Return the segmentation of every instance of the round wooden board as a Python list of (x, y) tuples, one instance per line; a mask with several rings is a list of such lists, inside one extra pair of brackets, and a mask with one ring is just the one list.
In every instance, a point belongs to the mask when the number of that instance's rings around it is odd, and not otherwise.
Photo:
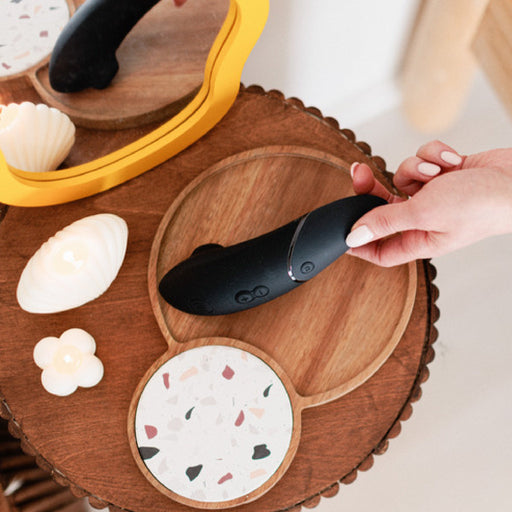
[[(139, 471), (130, 451), (126, 427), (128, 410), (135, 389), (149, 368), (168, 348), (153, 313), (148, 293), (147, 273), (153, 239), (166, 212), (186, 186), (208, 168), (226, 158), (246, 151), (274, 145), (302, 146), (340, 157), (346, 162), (367, 161), (381, 181), (386, 182), (384, 160), (372, 156), (369, 145), (357, 141), (350, 130), (341, 130), (334, 120), (324, 118), (318, 110), (306, 107), (296, 99), (286, 100), (282, 94), (253, 87), (241, 91), (231, 110), (215, 128), (186, 150), (152, 171), (105, 193), (72, 203), (42, 208), (9, 208), (0, 225), (0, 314), (2, 321), (0, 352), (0, 415), (9, 419), (11, 431), (19, 437), (25, 450), (37, 456), (38, 463), (78, 496), (87, 496), (95, 506), (138, 512), (185, 512), (191, 508), (173, 502), (156, 490)], [(342, 398), (303, 411), (301, 438), (297, 453), (288, 471), (275, 487), (255, 502), (235, 509), (245, 512), (259, 512), (300, 509), (302, 504), (313, 506), (324, 496), (336, 494), (339, 481), (352, 482), (358, 470), (371, 468), (373, 455), (385, 452), (389, 440), (400, 432), (400, 423), (412, 413), (411, 402), (419, 398), (421, 384), (428, 376), (426, 365), (433, 357), (432, 343), (437, 336), (433, 323), (438, 316), (434, 302), (438, 294), (432, 283), (433, 269), (426, 261), (416, 263), (418, 285), (411, 317), (400, 341), (391, 355), (377, 372), (363, 384)], [(130, 227), (127, 255), (117, 279), (104, 295), (80, 308), (53, 315), (35, 315), (24, 312), (17, 305), (15, 292), (20, 273), (28, 259), (47, 238), (66, 225), (84, 216), (109, 211), (123, 217)], [(36, 342), (45, 335), (59, 335), (70, 327), (81, 327), (97, 338), (97, 353), (105, 366), (105, 376), (99, 385), (91, 389), (80, 389), (68, 398), (56, 397), (46, 393), (40, 385), (40, 371), (32, 361), (32, 351)], [(83, 129), (70, 158), (81, 162), (96, 154), (104, 154), (107, 146), (118, 146), (127, 136), (121, 131), (108, 134)], [(20, 98), (24, 86), (15, 92)]]
[(172, 1), (161, 1), (142, 18), (127, 36), (116, 53), (119, 64), (119, 71), (107, 88), (102, 90), (90, 89), (75, 93), (59, 93), (50, 86), (47, 64), (34, 70), (32, 80), (36, 89), (46, 103), (66, 113), (77, 124), (84, 127), (116, 130), (169, 119), (185, 107), (196, 94), (203, 82), (206, 60), (211, 47), (225, 19), (229, 5), (229, 0), (192, 0), (177, 8)]
[[(222, 510), (249, 503), (257, 499), (275, 485), (286, 472), (296, 453), (301, 434), (301, 415), (304, 401), (298, 396), (290, 379), (283, 369), (264, 352), (253, 345), (229, 338), (212, 337), (199, 339), (184, 344), (173, 343), (167, 352), (153, 364), (135, 390), (128, 417), (128, 434), (133, 456), (139, 468), (151, 484), (164, 494), (176, 501), (194, 508), (203, 509)], [(232, 464), (237, 466), (234, 489), (225, 492), (223, 499), (204, 499), (198, 500), (173, 491), (175, 481), (168, 473), (162, 480), (159, 470), (161, 464), (167, 465), (167, 460), (175, 460), (173, 452), (167, 451), (161, 459), (147, 463), (140, 452), (141, 444), (154, 446), (155, 441), (147, 439), (147, 432), (136, 434), (137, 416), (159, 415), (163, 412), (164, 422), (168, 429), (169, 418), (178, 407), (168, 402), (170, 388), (176, 394), (176, 388), (182, 380), (187, 382), (201, 374), (208, 385), (208, 398), (212, 398), (212, 390), (215, 386), (216, 378), (208, 370), (215, 366), (215, 361), (222, 361), (221, 365), (225, 364), (225, 349), (234, 349), (238, 352), (237, 357), (245, 368), (243, 372), (234, 372), (230, 377), (219, 377), (223, 382), (230, 381), (238, 373), (246, 378), (245, 384), (239, 387), (222, 388), (222, 397), (215, 398), (215, 409), (210, 409), (211, 405), (201, 408), (198, 398), (201, 377), (186, 388), (192, 393), (185, 391), (181, 393), (187, 403), (189, 400), (198, 401), (198, 409), (207, 414), (209, 410), (214, 410), (215, 421), (212, 416), (209, 424), (206, 418), (197, 422), (202, 432), (193, 439), (201, 438), (199, 443), (204, 443), (208, 436), (215, 435), (215, 447), (224, 446), (225, 441), (233, 434), (236, 438), (236, 446), (231, 445), (226, 451), (228, 460), (235, 450), (237, 460)], [(267, 442), (271, 441), (272, 450), (267, 453), (272, 457), (269, 469), (260, 485), (250, 485), (251, 477), (246, 472), (251, 470), (251, 464), (257, 459), (249, 460), (243, 465), (240, 461), (247, 449), (243, 445), (244, 434), (233, 430), (233, 423), (222, 422), (222, 416), (229, 417), (231, 409), (239, 397), (261, 379), (261, 373), (244, 365), (251, 360), (268, 369), (264, 373), (266, 380), (271, 372), (277, 379), (267, 390), (266, 400), (271, 395), (270, 401), (280, 396), (285, 399), (271, 412), (271, 406), (265, 413), (266, 403), (260, 401), (265, 388), (261, 385), (257, 397), (243, 398), (240, 402), (246, 404), (254, 398), (259, 407), (255, 409), (246, 408), (247, 417), (243, 416), (241, 420), (245, 426), (245, 433), (249, 432), (249, 444), (255, 439), (253, 430), (247, 426), (252, 419), (257, 422), (252, 426), (258, 433), (257, 439), (265, 438), (266, 443), (259, 446), (267, 448)], [(199, 362), (190, 373), (190, 368), (182, 367), (178, 356), (189, 356), (195, 348), (202, 352), (203, 362), (206, 358), (209, 362), (206, 370)], [(188, 431), (188, 427), (180, 422), (179, 430), (181, 438), (173, 442), (181, 447), (181, 455), (187, 456), (192, 451), (197, 452), (197, 440), (193, 449), (186, 449), (183, 443)], [(159, 400), (159, 396), (164, 398), (157, 406), (146, 398), (141, 401), (144, 392), (153, 380), (153, 399)], [(221, 451), (216, 453), (209, 464), (214, 465), (223, 459), (222, 464), (226, 464), (226, 458)], [(162, 368), (165, 364), (172, 367), (167, 375), (169, 389), (162, 379)], [(249, 483), (243, 493), (232, 491), (241, 484), (245, 486)], [(169, 441), (164, 433), (159, 439), (165, 444), (168, 451)], [(209, 483), (214, 493), (219, 484), (215, 479)], [(289, 439), (286, 434), (278, 439), (274, 437), (289, 428)], [(224, 400), (225, 410), (219, 409), (217, 399)], [(269, 428), (265, 429), (265, 424), (278, 420)], [(233, 361), (232, 366), (238, 369), (237, 361)], [(198, 485), (208, 485), (204, 480)], [(211, 426), (209, 433), (203, 430)], [(202, 368), (196, 375), (197, 367)], [(286, 424), (287, 414), (290, 423)], [(271, 438), (265, 437), (264, 432)], [(164, 485), (163, 481), (171, 485)], [(179, 392), (174, 397), (178, 398)]]
[(292, 380), (297, 392), (307, 398), (306, 404), (318, 404), (342, 395), (359, 385), (376, 371), (393, 351), (408, 323), (416, 291), (416, 273), (414, 264), (385, 269), (347, 255), (340, 258), (317, 277), (289, 293), (267, 304), (233, 315), (202, 317), (187, 314), (169, 306), (158, 293), (158, 284), (168, 270), (189, 256), (196, 247), (209, 243), (229, 246), (271, 231), (320, 206), (354, 193), (349, 172), (350, 162), (309, 148), (273, 146), (242, 153), (224, 160), (207, 170), (184, 190), (165, 215), (155, 238), (149, 268), (149, 291), (156, 317), (169, 343), (184, 342), (209, 336), (223, 336), (245, 341), (261, 349), (283, 367)]
[[(0, 101), (4, 103), (2, 96), (5, 89), (15, 88), (21, 79), (32, 77), (38, 70), (49, 62), (52, 48), (48, 43), (54, 39), (50, 36), (49, 32), (63, 27), (79, 6), (84, 0), (65, 0), (47, 7), (56, 14), (58, 18), (49, 17), (43, 5), (27, 5), (26, 1), (20, 6), (9, 6), (7, 2), (3, 2), (0, 8), (0, 18), (4, 23), (1, 29), (8, 35), (4, 41), (2, 47), (4, 55), (1, 64), (3, 68), (0, 73)], [(8, 60), (7, 56), (17, 62), (16, 69), (20, 70), (12, 74), (12, 67), (4, 60)], [(21, 40), (24, 44), (23, 53), (19, 54), (20, 50), (17, 46)], [(10, 9), (20, 9), (18, 19)], [(32, 65), (34, 53), (41, 58)], [(57, 23), (57, 19), (63, 20), (62, 27)], [(67, 13), (63, 13), (62, 8), (67, 5)], [(20, 22), (24, 24), (26, 20), (30, 20), (27, 26), (23, 26)], [(39, 44), (39, 39), (43, 37), (43, 46)], [(15, 0), (9, 4), (21, 4)], [(27, 41), (32, 41), (32, 45), (27, 45)], [(59, 34), (55, 31), (55, 39)]]

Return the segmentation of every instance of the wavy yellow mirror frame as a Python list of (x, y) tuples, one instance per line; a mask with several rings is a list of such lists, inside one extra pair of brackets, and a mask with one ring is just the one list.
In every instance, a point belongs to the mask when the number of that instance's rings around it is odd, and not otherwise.
[(211, 49), (206, 63), (203, 85), (191, 103), (173, 118), (147, 135), (115, 152), (82, 165), (47, 173), (29, 173), (9, 167), (0, 151), (0, 203), (28, 207), (45, 206), (64, 203), (90, 196), (109, 189), (141, 174), (170, 158), (194, 142), (212, 128), (227, 113), (238, 93), (242, 70), (247, 58), (263, 29), (268, 15), (269, 0), (230, 0), (230, 7), (225, 21)]

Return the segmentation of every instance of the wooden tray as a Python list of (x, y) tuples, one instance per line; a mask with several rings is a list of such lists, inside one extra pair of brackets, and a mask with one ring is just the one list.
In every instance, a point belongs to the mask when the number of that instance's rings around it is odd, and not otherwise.
[[(306, 408), (328, 402), (349, 392), (373, 375), (390, 355), (403, 335), (410, 317), (416, 293), (416, 267), (414, 263), (388, 269), (381, 268), (347, 255), (341, 258), (318, 276), (290, 293), (259, 307), (236, 314), (210, 317), (189, 315), (169, 306), (158, 293), (158, 284), (168, 270), (190, 255), (196, 247), (209, 243), (229, 246), (268, 232), (326, 203), (354, 194), (347, 161), (307, 148), (285, 146), (272, 146), (237, 154), (220, 162), (204, 172), (179, 195), (165, 215), (156, 234), (151, 253), (148, 278), (149, 292), (156, 318), (169, 345), (167, 353), (154, 364), (138, 386), (130, 409), (128, 428), (132, 451), (141, 470), (155, 487), (175, 500), (190, 506), (215, 509), (243, 504), (256, 499), (278, 482), (292, 462), (300, 440), (302, 411)], [(150, 472), (141, 458), (135, 431), (135, 419), (141, 395), (163, 363), (188, 350), (213, 344), (234, 347), (257, 356), (277, 372), (292, 405), (293, 425), (291, 442), (276, 472), (261, 485), (250, 492), (213, 502), (197, 501), (172, 491)], [(222, 436), (235, 435), (229, 428), (217, 435)], [(161, 461), (152, 465), (157, 473), (159, 464), (166, 463), (163, 454)], [(244, 479), (241, 472), (235, 478)]]
[[(10, 420), (10, 430), (20, 438), (25, 450), (37, 456), (38, 463), (78, 496), (88, 496), (94, 506), (138, 512), (187, 512), (188, 506), (170, 501), (146, 480), (135, 464), (128, 441), (126, 425), (129, 406), (137, 386), (152, 364), (168, 350), (148, 294), (148, 272), (153, 242), (164, 217), (176, 200), (186, 206), (189, 194), (200, 193), (208, 181), (199, 178), (204, 171), (212, 168), (212, 179), (229, 179), (240, 171), (213, 172), (230, 158), (245, 172), (262, 159), (255, 159), (247, 168), (238, 157), (250, 150), (256, 155), (278, 144), (311, 149), (324, 155), (316, 165), (324, 173), (346, 191), (348, 165), (354, 161), (367, 161), (379, 179), (388, 184), (383, 159), (372, 156), (369, 145), (357, 141), (351, 130), (340, 130), (335, 120), (324, 118), (317, 109), (306, 109), (300, 101), (255, 87), (242, 90), (231, 110), (215, 128), (189, 148), (152, 171), (104, 193), (68, 204), (39, 208), (9, 208), (0, 225), (0, 316), (2, 320), (2, 342), (0, 346), (0, 414)], [(315, 506), (321, 497), (336, 494), (339, 481), (352, 482), (359, 471), (371, 467), (374, 455), (385, 452), (389, 439), (400, 432), (400, 423), (412, 414), (411, 402), (419, 398), (421, 384), (428, 376), (426, 365), (433, 357), (436, 288), (432, 285), (433, 271), (427, 262), (418, 261), (413, 267), (418, 282), (411, 315), (397, 346), (373, 376), (347, 394), (328, 403), (304, 409), (301, 416), (302, 429), (298, 449), (287, 472), (271, 490), (256, 501), (233, 509), (254, 512), (300, 509), (302, 505)], [(19, 308), (14, 294), (22, 268), (39, 245), (61, 228), (82, 216), (108, 211), (122, 216), (129, 225), (128, 254), (117, 278), (105, 294), (81, 308), (53, 315), (30, 315)], [(41, 337), (60, 334), (69, 327), (81, 327), (95, 336), (98, 346), (97, 353), (106, 368), (103, 381), (93, 389), (81, 389), (65, 399), (49, 395), (40, 386), (40, 372), (31, 359), (33, 347)], [(121, 145), (127, 136), (122, 130), (109, 135), (84, 128), (70, 158), (79, 162), (105, 152), (107, 146)], [(276, 207), (276, 220), (269, 216), (257, 223), (240, 211), (240, 221), (232, 226), (233, 237), (251, 235), (283, 219), (287, 212)], [(326, 190), (318, 180), (308, 190), (305, 204), (294, 203), (293, 207), (304, 211), (319, 201), (342, 196), (341, 190)], [(285, 353), (271, 352), (292, 375), (298, 392), (313, 396), (319, 388), (318, 381), (309, 385), (300, 372), (295, 375)], [(321, 275), (278, 301), (285, 303), (296, 295), (308, 297), (325, 277)], [(238, 335), (235, 321), (233, 332), (222, 326), (223, 333), (255, 344), (256, 332)], [(178, 322), (169, 326), (179, 342), (188, 340), (173, 329), (190, 329)], [(328, 337), (336, 335), (339, 324), (334, 323)], [(170, 257), (181, 257), (170, 244)], [(341, 384), (335, 379), (322, 389)], [(184, 244), (190, 235), (178, 234)], [(376, 311), (384, 305), (374, 304)]]
[(164, 217), (154, 241), (149, 268), (149, 292), (156, 318), (169, 345), (209, 336), (223, 336), (241, 340), (256, 346), (281, 365), (292, 381), (297, 392), (305, 398), (303, 406), (322, 403), (344, 394), (362, 383), (382, 365), (401, 338), (410, 317), (416, 290), (416, 273), (414, 264), (385, 269), (345, 255), (314, 279), (291, 292), (267, 304), (233, 315), (202, 317), (187, 314), (169, 306), (157, 292), (158, 284), (168, 270), (189, 256), (196, 247), (208, 243), (232, 245), (268, 232), (322, 205), (343, 197), (354, 195), (349, 171), (350, 163), (327, 154), (307, 148), (293, 147), (266, 147), (232, 156), (207, 170), (181, 193)]

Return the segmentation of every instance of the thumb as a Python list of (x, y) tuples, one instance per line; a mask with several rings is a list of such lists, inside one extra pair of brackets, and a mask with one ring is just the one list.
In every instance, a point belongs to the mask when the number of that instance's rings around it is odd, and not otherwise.
[(375, 208), (363, 216), (355, 223), (346, 239), (346, 244), (352, 248), (359, 247), (371, 242), (394, 234), (399, 232), (417, 228), (410, 200), (396, 203), (389, 204)]

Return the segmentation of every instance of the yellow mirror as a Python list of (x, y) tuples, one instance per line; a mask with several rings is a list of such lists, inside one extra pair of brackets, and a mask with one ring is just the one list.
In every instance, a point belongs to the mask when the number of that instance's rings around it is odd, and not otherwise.
[(238, 92), (244, 63), (262, 31), (267, 18), (269, 5), (268, 0), (230, 0), (227, 16), (209, 52), (204, 71), (204, 78), (198, 92), (184, 108), (161, 126), (139, 139), (107, 155), (74, 167), (46, 173), (31, 173), (11, 168), (0, 153), (0, 202), (11, 205), (24, 206), (43, 206), (68, 202), (89, 196), (109, 189), (145, 172), (173, 156), (194, 142), (212, 128), (226, 113), (234, 101)]

